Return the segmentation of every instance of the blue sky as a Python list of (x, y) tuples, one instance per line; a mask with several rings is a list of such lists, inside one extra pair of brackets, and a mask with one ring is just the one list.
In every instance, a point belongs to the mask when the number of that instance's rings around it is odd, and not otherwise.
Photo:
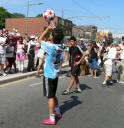
[[(62, 16), (62, 8), (64, 11), (64, 17), (81, 16), (103, 16), (109, 16), (109, 17), (104, 19), (98, 18), (74, 18), (70, 20), (72, 20), (74, 24), (81, 25), (95, 25), (99, 28), (105, 29), (109, 29), (114, 33), (124, 33), (124, 6), (124, 0), (30, 0), (31, 5), (33, 3), (35, 3), (36, 4), (40, 2), (44, 3), (43, 5), (39, 5), (31, 6), (29, 10), (29, 16), (32, 17), (36, 16), (38, 14), (42, 13), (47, 9), (51, 9), (55, 11), (56, 16)], [(21, 13), (26, 15), (27, 7), (27, 1), (29, 0), (0, 0), (0, 6), (2, 6), (12, 13), (16, 12)]]

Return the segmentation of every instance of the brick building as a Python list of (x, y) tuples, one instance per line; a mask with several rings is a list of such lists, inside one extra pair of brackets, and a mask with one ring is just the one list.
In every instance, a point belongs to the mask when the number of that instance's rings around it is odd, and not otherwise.
[[(28, 34), (29, 36), (34, 35), (39, 36), (44, 29), (48, 24), (43, 18), (39, 17), (37, 18), (28, 18)], [(11, 32), (12, 32), (14, 27), (15, 28), (19, 31), (17, 32), (20, 33), (20, 35), (25, 36), (26, 34), (26, 26), (27, 18), (7, 18), (5, 22), (5, 28)], [(63, 24), (65, 32), (65, 36), (71, 36), (72, 34), (72, 21), (68, 20), (65, 20), (61, 21), (63, 20), (59, 17), (55, 17), (54, 21), (56, 25), (60, 24), (61, 23)]]
[(74, 26), (72, 29), (72, 35), (74, 35), (77, 39), (80, 38), (88, 39), (95, 40), (95, 35), (97, 32), (97, 27), (95, 26), (89, 25), (91, 26)]

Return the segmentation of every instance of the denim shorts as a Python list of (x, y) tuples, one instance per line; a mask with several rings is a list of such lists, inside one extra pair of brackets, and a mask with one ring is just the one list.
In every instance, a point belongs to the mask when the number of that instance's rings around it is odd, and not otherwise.
[(90, 68), (93, 69), (97, 69), (98, 67), (98, 61), (97, 63), (96, 59), (92, 59), (92, 60), (90, 64)]

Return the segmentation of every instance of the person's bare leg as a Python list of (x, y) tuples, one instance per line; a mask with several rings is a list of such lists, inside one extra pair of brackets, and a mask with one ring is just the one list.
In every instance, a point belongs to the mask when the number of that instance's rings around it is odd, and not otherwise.
[(2, 64), (0, 64), (0, 72), (2, 69)]
[(55, 99), (53, 98), (48, 98), (48, 104), (49, 112), (50, 114), (54, 114), (55, 103)]
[(91, 75), (90, 75), (92, 78), (94, 70), (92, 68), (91, 71)]
[(80, 85), (79, 80), (77, 75), (75, 78), (76, 84), (76, 88), (79, 89), (80, 89)]
[(40, 68), (41, 70), (41, 65), (38, 65), (38, 70), (37, 68), (36, 76), (40, 75), (39, 74)]
[(71, 80), (67, 89), (69, 91), (70, 91), (73, 85), (75, 80), (75, 76), (72, 76), (71, 74)]
[(97, 69), (94, 69), (94, 78), (96, 78), (96, 75)]
[(107, 82), (109, 80), (109, 76), (106, 76), (104, 80), (104, 82)]

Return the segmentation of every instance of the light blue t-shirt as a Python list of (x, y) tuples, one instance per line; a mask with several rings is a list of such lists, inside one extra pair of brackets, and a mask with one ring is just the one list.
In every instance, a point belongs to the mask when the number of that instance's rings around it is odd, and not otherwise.
[(46, 53), (46, 57), (44, 67), (44, 76), (49, 78), (54, 79), (58, 77), (59, 75), (60, 58), (61, 57), (62, 49), (61, 45), (57, 44), (54, 44), (42, 41), (41, 43), (42, 47)]

